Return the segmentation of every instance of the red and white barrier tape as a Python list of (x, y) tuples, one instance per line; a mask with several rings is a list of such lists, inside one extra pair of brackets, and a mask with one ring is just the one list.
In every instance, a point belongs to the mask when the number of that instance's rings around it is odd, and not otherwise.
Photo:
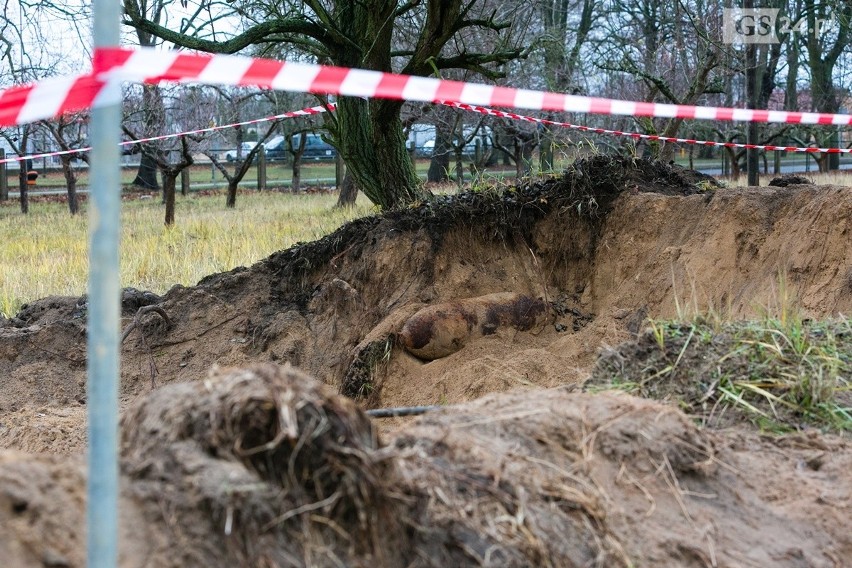
[(488, 108), (480, 106), (445, 101), (440, 104), (487, 115), (504, 118), (567, 128), (580, 131), (654, 141), (658, 141), (708, 146), (753, 149), (776, 151), (816, 153), (852, 153), (852, 149), (846, 148), (820, 148), (766, 145), (726, 142), (721, 142), (671, 137), (597, 128), (533, 117)]
[[(148, 142), (180, 137), (186, 135), (198, 134), (275, 120), (304, 116), (312, 116), (328, 111), (335, 111), (335, 104), (330, 104), (327, 108), (323, 106), (317, 106), (256, 119), (194, 130), (121, 142), (118, 146), (128, 146)], [(82, 148), (28, 155), (0, 160), (0, 164), (35, 159), (86, 152), (92, 149), (87, 146)]]
[(104, 85), (103, 81), (98, 81), (91, 74), (77, 77), (58, 77), (46, 79), (37, 83), (12, 87), (0, 92), (0, 126), (10, 126), (28, 123), (57, 116), (73, 111), (88, 108), (98, 103), (97, 98)]
[(464, 104), (611, 115), (666, 117), (707, 120), (836, 125), (852, 125), (852, 115), (742, 109), (625, 101), (411, 76), (374, 71), (279, 61), (230, 55), (199, 55), (182, 52), (142, 49), (107, 48), (95, 50), (92, 75), (54, 80), (49, 88), (42, 83), (10, 89), (0, 94), (0, 126), (19, 124), (52, 117), (65, 112), (118, 101), (103, 101), (98, 98), (104, 79), (152, 83), (167, 81), (223, 85), (258, 86), (290, 91), (429, 102), (450, 101)]
[[(590, 127), (518, 114), (475, 105), (443, 101), (440, 104), (464, 110), (492, 116), (572, 129), (577, 131), (647, 140), (718, 147), (723, 147), (806, 153), (852, 153), (851, 148), (826, 148), (744, 144), (746, 143), (722, 142), (671, 137)], [(179, 137), (186, 135), (198, 134), (279, 119), (313, 115), (336, 110), (336, 104), (330, 104), (326, 107), (317, 106), (266, 117), (200, 129), (122, 142), (118, 145), (124, 146)], [(4, 159), (0, 160), (0, 164), (12, 162), (71, 154), (89, 151), (91, 147), (83, 147), (78, 149), (42, 153)]]

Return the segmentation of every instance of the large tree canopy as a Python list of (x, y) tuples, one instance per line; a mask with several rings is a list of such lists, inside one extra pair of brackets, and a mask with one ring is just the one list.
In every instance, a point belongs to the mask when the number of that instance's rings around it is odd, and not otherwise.
[[(165, 20), (149, 19), (150, 6), (148, 0), (124, 0), (125, 24), (181, 47), (214, 53), (277, 54), (285, 45), (322, 63), (423, 76), (442, 69), (467, 69), (492, 78), (499, 76), (497, 67), (520, 56), (522, 51), (512, 44), (511, 25), (507, 16), (515, 16), (509, 3), (484, 0), (335, 0), (276, 1), (272, 0), (228, 0), (221, 2), (201, 2), (195, 12), (171, 25)], [(422, 197), (419, 181), (405, 146), (405, 138), (400, 117), (402, 102), (341, 97), (335, 115), (329, 118), (329, 130), (359, 187), (375, 203), (386, 210)], [(230, 25), (234, 32), (224, 34), (219, 30)]]

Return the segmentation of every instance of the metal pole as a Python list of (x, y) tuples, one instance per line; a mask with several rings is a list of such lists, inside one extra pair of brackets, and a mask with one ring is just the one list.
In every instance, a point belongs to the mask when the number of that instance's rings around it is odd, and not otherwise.
[(267, 181), (266, 161), (265, 154), (265, 149), (261, 149), (257, 154), (257, 187), (258, 191), (262, 191), (266, 189)]
[(399, 407), (395, 408), (375, 409), (367, 410), (366, 414), (374, 418), (385, 418), (411, 416), (421, 415), (431, 411), (438, 410), (447, 407), (435, 405), (432, 406)]
[[(7, 164), (5, 163), (0, 163), (0, 201), (5, 201), (9, 199), (8, 189)], [(4, 160), (6, 156), (4, 148), (0, 148), (0, 160)]]
[[(746, 44), (745, 49), (746, 66), (745, 70), (746, 80), (746, 96), (748, 107), (756, 110), (758, 95), (758, 88), (759, 80), (758, 75), (756, 45), (750, 42)], [(759, 186), (759, 154), (757, 149), (749, 148), (746, 152), (748, 186)], [(758, 123), (751, 121), (747, 127), (747, 135), (746, 139), (748, 144), (758, 144)], [(743, 0), (743, 9), (753, 9), (753, 0)]]
[[(116, 566), (118, 554), (118, 388), (119, 366), (118, 338), (120, 319), (120, 302), (118, 252), (120, 216), (120, 158), (119, 151), (121, 112), (121, 85), (113, 82), (105, 87), (100, 101), (108, 105), (93, 109), (91, 126), (91, 200), (89, 211), (88, 379), (88, 476), (87, 499), (87, 564), (89, 568), (112, 568)], [(94, 26), (93, 32), (95, 47), (118, 46), (121, 3), (112, 0), (93, 0)]]
[(189, 190), (190, 186), (190, 170), (188, 166), (181, 171), (181, 194), (184, 196), (188, 195)]

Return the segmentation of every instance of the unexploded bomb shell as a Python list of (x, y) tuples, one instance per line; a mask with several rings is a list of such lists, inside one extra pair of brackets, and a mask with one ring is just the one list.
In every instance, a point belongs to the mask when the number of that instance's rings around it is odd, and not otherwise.
[(431, 360), (447, 356), (461, 349), (471, 339), (493, 334), (501, 327), (511, 327), (521, 331), (527, 331), (544, 325), (549, 317), (546, 301), (515, 293), (504, 292), (432, 305), (421, 309), (406, 321), (399, 335), (402, 346), (410, 353), (422, 359)]

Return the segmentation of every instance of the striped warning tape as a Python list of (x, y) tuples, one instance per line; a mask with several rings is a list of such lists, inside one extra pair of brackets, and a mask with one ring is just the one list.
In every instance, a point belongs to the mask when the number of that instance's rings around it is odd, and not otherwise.
[[(851, 148), (828, 148), (763, 145), (729, 142), (721, 142), (654, 135), (591, 127), (547, 119), (538, 118), (476, 105), (445, 101), (439, 101), (439, 104), (491, 116), (571, 129), (583, 132), (645, 140), (708, 146), (805, 153), (852, 153)], [(186, 135), (199, 134), (286, 118), (317, 115), (324, 112), (337, 110), (334, 103), (324, 106), (317, 106), (261, 118), (194, 130), (121, 142), (119, 145), (124, 146), (179, 137)], [(0, 164), (33, 159), (80, 153), (90, 151), (90, 146), (77, 149), (49, 152), (2, 159)]]
[(70, 112), (91, 107), (95, 104), (104, 84), (96, 79), (91, 74), (77, 77), (61, 77), (51, 78), (32, 84), (12, 87), (0, 92), (0, 127), (24, 124), (55, 117)]
[[(211, 127), (170, 134), (120, 142), (119, 146), (130, 146), (143, 143), (168, 139), (189, 135), (199, 134), (276, 120), (295, 117), (316, 115), (328, 111), (334, 111), (336, 106), (332, 104), (327, 107), (321, 106), (316, 106), (266, 117)], [(91, 147), (87, 146), (76, 149), (48, 152), (8, 158), (0, 160), (0, 164), (26, 160), (81, 153), (90, 151)]]
[(52, 80), (34, 85), (15, 87), (0, 93), (0, 126), (26, 123), (94, 105), (118, 102), (99, 99), (104, 79), (151, 83), (168, 81), (223, 85), (257, 86), (296, 92), (382, 98), (423, 102), (446, 101), (475, 105), (599, 114), (711, 120), (803, 124), (852, 125), (852, 115), (844, 114), (794, 112), (695, 106), (616, 100), (395, 74), (375, 71), (226, 55), (201, 55), (182, 52), (142, 49), (107, 48), (96, 50), (93, 61), (93, 72), (86, 76)]
[(852, 149), (846, 148), (826, 148), (765, 145), (701, 140), (671, 137), (597, 128), (533, 117), (487, 108), (482, 106), (443, 101), (444, 105), (491, 116), (567, 128), (579, 131), (653, 141), (658, 141), (718, 147), (753, 149), (772, 151), (818, 153), (852, 153)]

